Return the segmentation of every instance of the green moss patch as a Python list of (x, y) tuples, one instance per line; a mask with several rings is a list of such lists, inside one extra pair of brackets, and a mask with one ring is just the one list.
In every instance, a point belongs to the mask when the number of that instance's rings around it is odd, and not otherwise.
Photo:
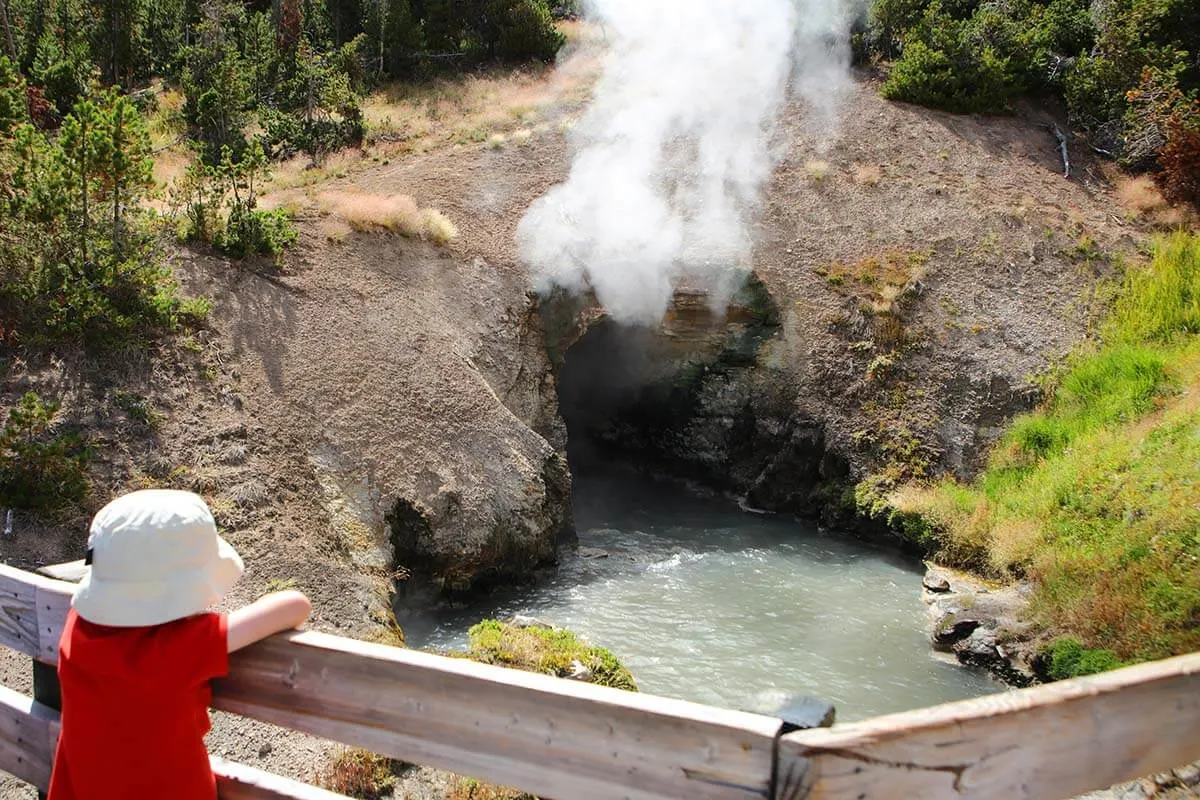
[(468, 657), (477, 661), (552, 675), (563, 676), (573, 673), (573, 662), (577, 661), (592, 672), (592, 683), (622, 689), (636, 691), (637, 687), (632, 675), (608, 649), (590, 645), (568, 630), (536, 626), (518, 626), (487, 618), (470, 629)]

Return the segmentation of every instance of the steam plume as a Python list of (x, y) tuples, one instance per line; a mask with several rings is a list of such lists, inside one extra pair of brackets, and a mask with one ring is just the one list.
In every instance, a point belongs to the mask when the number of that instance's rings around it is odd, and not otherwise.
[(576, 291), (590, 285), (600, 301), (618, 322), (658, 324), (678, 280), (707, 289), (723, 303), (748, 260), (752, 244), (751, 224), (759, 205), (760, 191), (775, 163), (774, 136), (781, 108), (791, 87), (802, 93), (812, 111), (828, 125), (835, 114), (835, 93), (847, 80), (845, 39), (851, 15), (843, 0), (592, 0), (591, 17), (602, 25), (610, 46), (591, 106), (572, 132), (573, 162), (568, 178), (533, 203), (517, 229), (521, 257), (532, 269), (541, 289), (554, 283)]

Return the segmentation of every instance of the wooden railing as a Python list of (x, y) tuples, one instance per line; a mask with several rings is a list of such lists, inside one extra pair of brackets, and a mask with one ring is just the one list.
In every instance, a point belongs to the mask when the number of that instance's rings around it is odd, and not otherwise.
[[(311, 632), (274, 636), (232, 656), (229, 677), (214, 685), (214, 707), (408, 761), (442, 768), (560, 800), (682, 798), (687, 800), (924, 798), (1063, 798), (1200, 759), (1200, 653), (1089, 677), (826, 728), (791, 731), (782, 719), (619, 690)], [(53, 666), (73, 585), (0, 565), (0, 643)], [(58, 726), (56, 710), (9, 689), (0, 688), (0, 768), (44, 790), (48, 783)], [(220, 798), (332, 798), (338, 795), (255, 769), (214, 759)]]

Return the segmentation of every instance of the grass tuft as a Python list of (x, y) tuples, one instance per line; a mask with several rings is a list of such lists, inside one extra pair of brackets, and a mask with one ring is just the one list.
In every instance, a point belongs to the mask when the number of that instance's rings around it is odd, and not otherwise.
[(532, 795), (516, 790), (485, 783), (469, 777), (456, 777), (450, 785), (445, 796), (445, 800), (538, 800)]
[(820, 160), (810, 160), (805, 162), (804, 169), (806, 176), (815, 183), (821, 182), (828, 174), (830, 167), (828, 162)]
[(318, 206), (322, 212), (342, 220), (354, 231), (389, 230), (410, 238), (426, 238), (438, 244), (446, 244), (457, 236), (457, 230), (453, 223), (440, 211), (430, 208), (421, 209), (414, 199), (407, 195), (382, 195), (366, 193), (337, 191), (327, 191), (320, 194), (317, 199)]
[(352, 797), (373, 800), (391, 796), (396, 782), (391, 760), (368, 751), (359, 749), (347, 749), (338, 753), (318, 776), (318, 783), (326, 789)]

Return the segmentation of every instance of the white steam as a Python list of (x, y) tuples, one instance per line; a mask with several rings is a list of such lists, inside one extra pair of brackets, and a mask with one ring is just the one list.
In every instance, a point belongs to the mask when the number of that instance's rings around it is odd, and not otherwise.
[(761, 189), (776, 162), (775, 129), (790, 87), (800, 92), (822, 126), (831, 128), (836, 116), (835, 94), (847, 81), (846, 35), (852, 15), (842, 0), (591, 0), (591, 18), (602, 25), (609, 47), (590, 109), (572, 131), (574, 158), (569, 177), (532, 204), (517, 230), (521, 257), (533, 270), (541, 289), (552, 283), (577, 291), (589, 286), (617, 322), (658, 324), (678, 280), (709, 291), (723, 304), (748, 259)]

